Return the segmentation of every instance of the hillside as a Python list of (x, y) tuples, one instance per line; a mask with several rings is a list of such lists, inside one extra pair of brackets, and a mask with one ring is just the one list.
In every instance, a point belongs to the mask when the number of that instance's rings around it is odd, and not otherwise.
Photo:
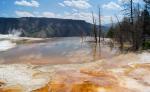
[(81, 36), (81, 34), (88, 35), (90, 35), (91, 29), (92, 31), (92, 26), (91, 24), (81, 20), (62, 19), (46, 18), (42, 18), (28, 17), (24, 17), (22, 18), (0, 18), (0, 34), (16, 33), (17, 32), (21, 33), (21, 36), (34, 37), (62, 37), (77, 36)]

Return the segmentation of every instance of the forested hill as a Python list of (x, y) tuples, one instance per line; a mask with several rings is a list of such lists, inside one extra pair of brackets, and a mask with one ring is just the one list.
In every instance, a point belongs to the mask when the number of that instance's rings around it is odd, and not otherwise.
[(76, 36), (80, 36), (84, 34), (85, 35), (90, 35), (92, 28), (92, 24), (86, 22), (81, 20), (62, 19), (48, 18), (38, 18), (32, 17), (14, 18), (2, 18), (1, 16), (0, 21), (0, 34), (6, 34), (10, 33), (19, 32), (21, 33), (21, 36), (34, 37), (63, 37)]

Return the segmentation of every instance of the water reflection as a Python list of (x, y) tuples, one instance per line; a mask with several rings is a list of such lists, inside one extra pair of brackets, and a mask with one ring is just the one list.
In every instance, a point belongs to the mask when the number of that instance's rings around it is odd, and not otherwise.
[(101, 58), (101, 52), (102, 54), (101, 49), (101, 45), (98, 43), (88, 43), (91, 44), (92, 51), (93, 57), (93, 61), (95, 61)]
[(78, 37), (68, 37), (64, 38), (54, 38), (47, 41), (41, 42), (40, 43), (26, 44), (18, 45), (17, 47), (4, 52), (1, 52), (0, 55), (0, 63), (6, 63), (4, 64), (11, 63), (23, 63), (42, 64), (60, 64), (77, 63), (82, 63), (94, 61), (102, 58), (106, 58), (114, 55), (115, 54), (111, 48), (107, 45), (100, 44), (96, 44), (91, 42), (86, 42), (90, 39), (88, 38), (86, 38), (82, 39)]

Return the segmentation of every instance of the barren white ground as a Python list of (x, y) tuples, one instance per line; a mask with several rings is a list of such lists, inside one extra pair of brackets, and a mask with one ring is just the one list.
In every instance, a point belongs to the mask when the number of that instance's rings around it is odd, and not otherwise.
[[(127, 89), (132, 90), (131, 92), (150, 92), (150, 53), (148, 52), (145, 52), (137, 54), (131, 53), (122, 55), (112, 58), (114, 59), (108, 60), (101, 60), (96, 62), (83, 64), (76, 64), (60, 65), (56, 65), (50, 66), (52, 65), (38, 66), (28, 65), (18, 64), (4, 65), (0, 65), (0, 79), (3, 84), (1, 87), (1, 88), (5, 88), (16, 85), (21, 85), (22, 89), (23, 87), (23, 92), (31, 92), (32, 90), (36, 90), (41, 88), (45, 86), (48, 83), (54, 79), (52, 78), (56, 75), (57, 71), (74, 71), (78, 73), (79, 72), (81, 72), (81, 70), (90, 71), (97, 71), (97, 73), (101, 71), (104, 71), (109, 74), (116, 77), (120, 87), (123, 87)], [(107, 91), (107, 89), (103, 89), (103, 91), (96, 91), (99, 92), (110, 92), (112, 91)], [(113, 67), (108, 67), (111, 65)], [(77, 76), (81, 76), (79, 75), (74, 75)], [(120, 92), (122, 91), (117, 91)]]

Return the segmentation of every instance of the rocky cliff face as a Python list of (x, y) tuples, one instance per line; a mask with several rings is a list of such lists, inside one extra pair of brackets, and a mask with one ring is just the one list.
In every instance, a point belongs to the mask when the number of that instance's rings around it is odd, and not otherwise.
[(91, 24), (81, 20), (62, 19), (46, 18), (40, 18), (28, 17), (25, 17), (21, 18), (0, 18), (0, 34), (4, 34), (20, 32), (21, 36), (34, 37), (60, 37), (77, 36), (86, 35), (90, 35), (91, 29), (92, 31), (92, 26)]

